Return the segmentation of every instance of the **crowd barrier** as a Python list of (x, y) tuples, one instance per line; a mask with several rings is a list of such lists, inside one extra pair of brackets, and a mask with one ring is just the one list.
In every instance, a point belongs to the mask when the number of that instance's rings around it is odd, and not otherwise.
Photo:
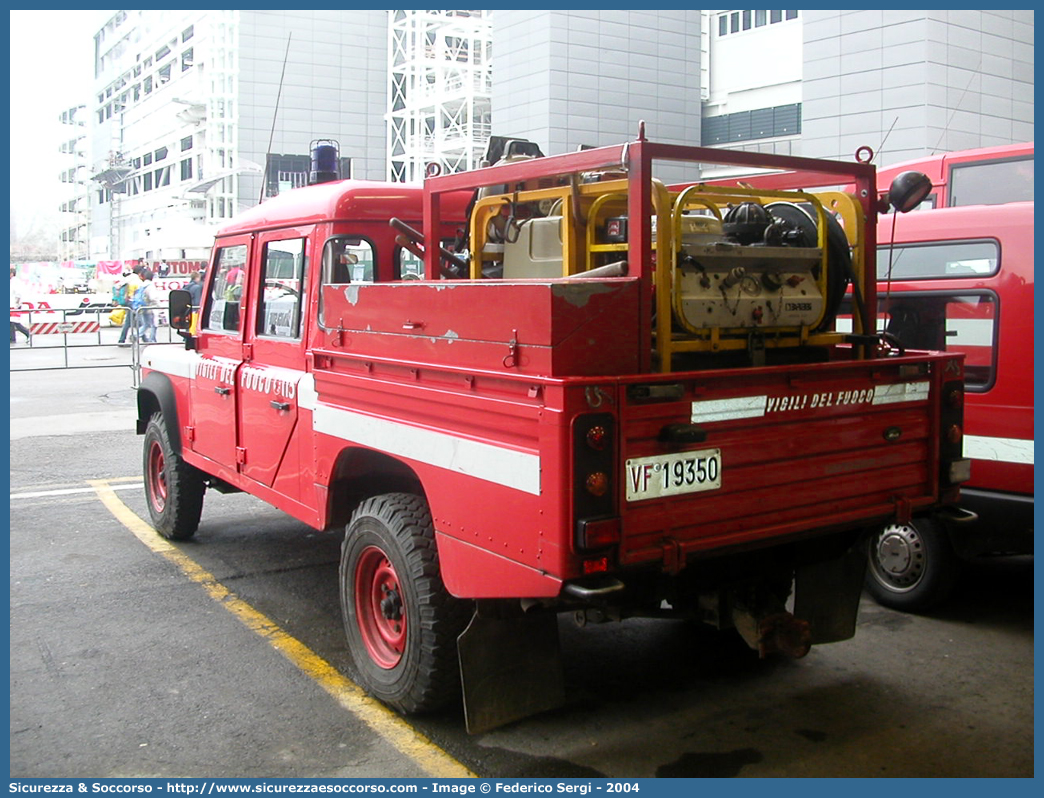
[[(170, 343), (174, 341), (173, 333), (167, 322), (165, 305), (152, 305), (137, 309), (121, 308), (132, 317), (126, 343), (118, 343), (124, 325), (113, 324), (110, 317), (115, 307), (92, 307), (72, 309), (10, 310), (11, 327), (10, 372), (67, 369), (105, 368), (131, 368), (134, 388), (138, 385), (140, 374), (140, 348), (142, 344), (137, 333), (144, 312), (156, 313), (156, 343)], [(86, 355), (88, 350), (106, 350), (130, 351), (130, 360), (115, 354), (111, 362)], [(16, 322), (29, 331), (31, 337), (26, 341)], [(42, 354), (61, 352), (60, 360)]]

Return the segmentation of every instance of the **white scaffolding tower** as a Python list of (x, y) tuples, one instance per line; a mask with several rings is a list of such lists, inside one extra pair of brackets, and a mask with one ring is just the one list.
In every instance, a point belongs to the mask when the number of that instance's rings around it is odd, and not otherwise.
[(389, 10), (389, 38), (388, 180), (413, 183), (422, 179), (429, 163), (437, 163), (444, 173), (476, 168), (482, 159), (491, 130), (491, 11), (475, 10)]

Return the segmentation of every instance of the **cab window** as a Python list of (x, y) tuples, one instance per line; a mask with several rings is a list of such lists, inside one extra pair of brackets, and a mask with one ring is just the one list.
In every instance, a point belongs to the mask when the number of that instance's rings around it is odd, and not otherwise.
[(262, 274), (256, 333), (260, 336), (293, 339), (301, 338), (301, 314), (307, 270), (306, 239), (297, 238), (288, 240), (266, 242), (262, 255)]
[(234, 245), (217, 250), (215, 261), (215, 275), (211, 283), (206, 305), (204, 325), (205, 330), (217, 332), (238, 332), (240, 328), (240, 304), (246, 276), (246, 261), (247, 249), (246, 245)]

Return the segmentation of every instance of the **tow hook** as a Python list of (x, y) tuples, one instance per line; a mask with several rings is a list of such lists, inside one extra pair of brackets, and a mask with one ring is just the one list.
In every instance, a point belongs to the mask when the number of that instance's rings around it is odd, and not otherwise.
[(733, 607), (733, 622), (737, 630), (750, 647), (758, 651), (760, 658), (764, 658), (771, 654), (778, 653), (795, 659), (803, 657), (810, 651), (812, 640), (810, 622), (796, 618), (792, 613), (783, 610), (758, 617), (742, 607)]
[(778, 653), (796, 659), (801, 658), (808, 654), (811, 647), (811, 628), (808, 622), (797, 618), (787, 611), (763, 618), (760, 624), (758, 646), (759, 656), (763, 658), (772, 653)]

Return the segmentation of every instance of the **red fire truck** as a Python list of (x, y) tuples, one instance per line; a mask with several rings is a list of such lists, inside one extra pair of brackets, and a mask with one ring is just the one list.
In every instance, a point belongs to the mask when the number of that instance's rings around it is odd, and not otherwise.
[[(804, 655), (811, 645), (852, 637), (865, 568), (865, 534), (885, 523), (908, 523), (916, 514), (953, 512), (970, 463), (962, 455), (964, 372), (962, 355), (896, 349), (872, 331), (877, 314), (874, 167), (652, 143), (641, 131), (628, 143), (544, 158), (529, 142), (493, 139), (489, 168), (428, 178), (422, 186), (340, 180), (290, 191), (247, 211), (218, 234), (208, 271), (196, 335), (188, 334), (188, 294), (172, 292), (169, 317), (186, 342), (143, 350), (137, 429), (144, 437), (144, 479), (151, 522), (169, 539), (187, 539), (198, 529), (205, 491), (248, 491), (317, 529), (344, 530), (339, 583), (346, 636), (359, 681), (371, 693), (402, 712), (430, 711), (462, 692), (468, 731), (478, 732), (563, 702), (557, 616), (568, 611), (580, 622), (643, 616), (691, 618), (738, 632), (760, 654)], [(859, 186), (857, 194), (713, 187), (697, 182), (701, 162), (784, 169)], [(850, 281), (858, 296), (851, 331), (838, 332), (834, 319)], [(891, 198), (904, 209), (921, 199), (896, 190)]]
[(962, 506), (980, 516), (976, 524), (944, 525), (930, 517), (916, 517), (908, 524), (887, 524), (871, 539), (867, 589), (882, 604), (904, 610), (925, 610), (946, 598), (961, 570), (984, 554), (1027, 554), (1033, 552), (1034, 206), (1033, 201), (942, 208), (886, 219), (881, 222), (878, 261), (880, 327), (907, 346), (960, 352), (965, 355), (965, 453), (972, 461), (971, 477), (962, 488)]
[[(929, 212), (887, 217), (881, 221), (877, 263), (880, 298), (878, 327), (907, 346), (963, 352), (966, 356), (965, 451), (973, 461), (971, 478), (962, 486), (962, 506), (979, 518), (921, 515), (904, 524), (888, 523), (868, 539), (867, 591), (880, 603), (900, 610), (919, 611), (931, 608), (948, 597), (961, 571), (973, 566), (982, 555), (1033, 553), (1033, 254), (1034, 142), (1025, 142), (932, 155), (882, 168), (876, 173), (879, 208), (885, 208), (893, 182), (901, 173), (925, 175), (932, 188), (915, 210)], [(742, 178), (744, 184), (770, 188), (779, 180), (774, 174)], [(839, 327), (848, 322), (844, 308), (839, 316)]]

